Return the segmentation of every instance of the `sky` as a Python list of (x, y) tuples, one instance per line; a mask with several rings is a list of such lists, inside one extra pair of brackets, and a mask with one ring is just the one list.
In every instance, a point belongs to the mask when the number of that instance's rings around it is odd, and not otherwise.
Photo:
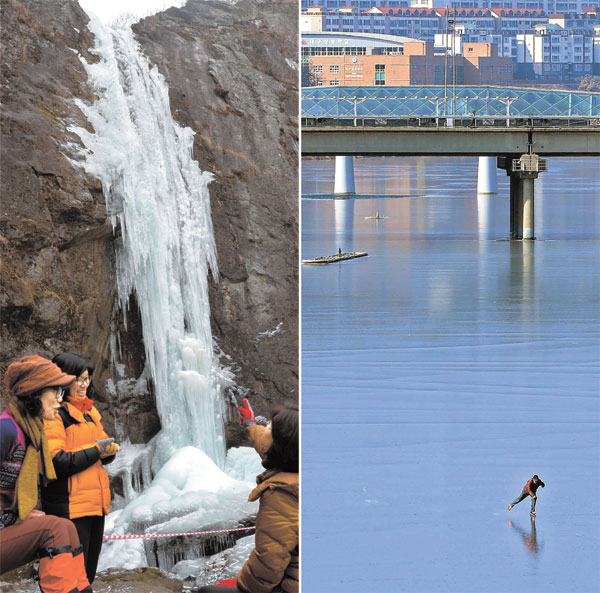
[(79, 3), (86, 12), (92, 12), (96, 14), (104, 24), (109, 24), (119, 16), (124, 13), (130, 13), (142, 18), (164, 10), (172, 6), (181, 6), (185, 4), (187, 0), (79, 0)]

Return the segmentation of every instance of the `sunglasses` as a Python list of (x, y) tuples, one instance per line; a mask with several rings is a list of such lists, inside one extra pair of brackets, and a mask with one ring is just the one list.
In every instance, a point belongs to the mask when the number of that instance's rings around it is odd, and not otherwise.
[(60, 401), (62, 401), (66, 390), (62, 387), (58, 387), (57, 390), (56, 395), (56, 399)]

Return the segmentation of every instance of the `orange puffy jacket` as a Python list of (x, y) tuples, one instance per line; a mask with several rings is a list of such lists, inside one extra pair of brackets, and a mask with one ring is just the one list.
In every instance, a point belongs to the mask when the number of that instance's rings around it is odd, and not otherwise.
[(64, 402), (54, 420), (44, 422), (51, 454), (58, 479), (49, 483), (42, 488), (42, 508), (46, 513), (72, 519), (87, 516), (100, 516), (109, 512), (110, 496), (109, 478), (102, 464), (111, 462), (115, 456), (100, 460), (100, 452), (95, 440), (109, 438), (102, 426), (100, 414), (94, 406), (84, 414), (68, 402)]

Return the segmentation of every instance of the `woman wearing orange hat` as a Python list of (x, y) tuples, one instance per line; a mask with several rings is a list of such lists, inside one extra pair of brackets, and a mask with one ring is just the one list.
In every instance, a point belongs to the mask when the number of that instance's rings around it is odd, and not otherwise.
[(6, 385), (11, 395), (9, 405), (0, 416), (0, 574), (27, 563), (39, 556), (40, 560), (39, 572), (40, 588), (43, 593), (70, 593), (91, 592), (84, 565), (83, 555), (76, 529), (70, 521), (49, 515), (35, 508), (38, 502), (38, 480), (41, 472), (43, 483), (56, 478), (42, 421), (54, 419), (60, 404), (65, 388), (73, 383), (75, 377), (62, 372), (54, 363), (40, 356), (26, 356), (8, 366), (5, 376)]

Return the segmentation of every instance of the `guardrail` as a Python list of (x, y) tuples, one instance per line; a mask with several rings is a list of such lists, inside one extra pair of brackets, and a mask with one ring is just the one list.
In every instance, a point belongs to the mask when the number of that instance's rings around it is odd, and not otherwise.
[(367, 128), (380, 127), (455, 128), (526, 128), (562, 128), (566, 127), (579, 128), (600, 128), (600, 117), (579, 117), (567, 116), (527, 117), (471, 116), (414, 116), (387, 118), (375, 117), (308, 117), (302, 116), (301, 121), (303, 127), (352, 127)]

